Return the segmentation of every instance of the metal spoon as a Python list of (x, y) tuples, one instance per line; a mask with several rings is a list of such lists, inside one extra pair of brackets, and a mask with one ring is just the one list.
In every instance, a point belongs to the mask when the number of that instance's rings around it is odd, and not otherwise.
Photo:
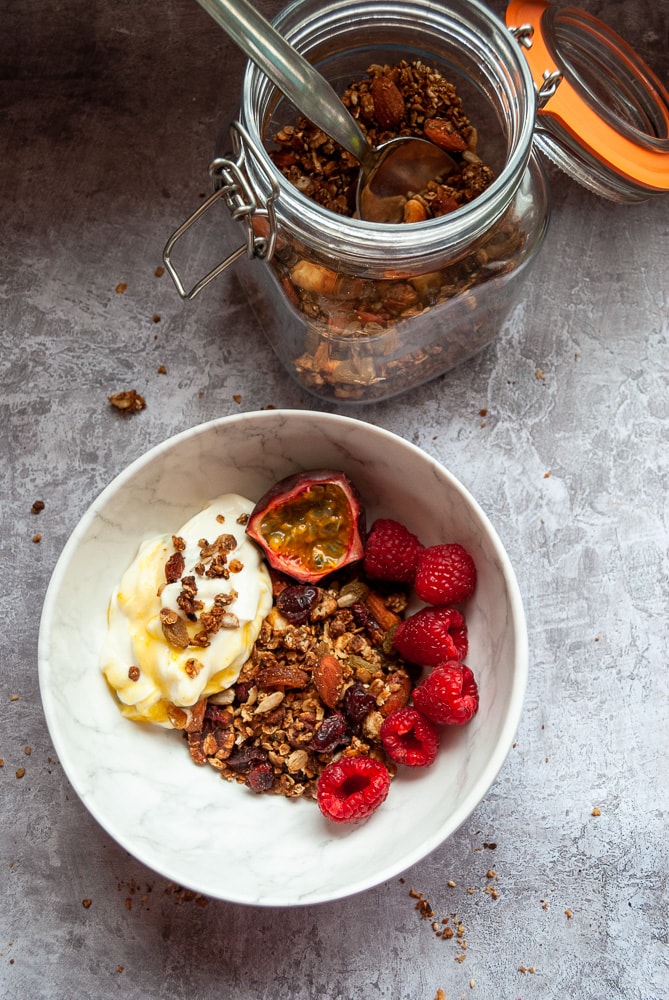
[(385, 223), (401, 222), (404, 203), (408, 194), (422, 190), (427, 182), (449, 174), (457, 166), (452, 158), (428, 140), (412, 137), (398, 137), (373, 149), (361, 129), (332, 87), (304, 57), (246, 0), (197, 0), (200, 4), (246, 54), (294, 104), (309, 120), (342, 146), (359, 161), (361, 168), (356, 194), (357, 213), (363, 220)]

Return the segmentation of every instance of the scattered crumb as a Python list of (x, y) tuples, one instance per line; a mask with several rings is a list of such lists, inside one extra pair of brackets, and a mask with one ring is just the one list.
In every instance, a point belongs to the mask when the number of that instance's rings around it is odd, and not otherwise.
[(10, 701), (13, 702), (18, 701), (20, 696), (17, 694), (13, 694), (11, 695), (10, 696)]
[(546, 479), (551, 477), (551, 473), (552, 472), (548, 471), (544, 473), (544, 478)]
[(448, 886), (452, 888), (456, 887), (456, 882), (453, 880), (449, 880), (447, 884), (448, 884)]
[(41, 500), (37, 500), (32, 504), (31, 511), (33, 514), (37, 514), (41, 512), (41, 511), (45, 509), (45, 502)]
[(39, 533), (35, 533), (32, 537), (32, 542), (36, 544), (40, 543), (42, 539), (42, 535)]
[(164, 891), (165, 895), (172, 895), (178, 903), (193, 901), (202, 908), (206, 907), (209, 901), (206, 897), (191, 890), (185, 889), (173, 883), (169, 883)]
[(474, 989), (476, 985), (476, 983), (474, 979), (470, 979), (469, 984), (470, 989)]
[(25, 776), (26, 770), (24, 767), (19, 767), (16, 771), (16, 777), (17, 779), (21, 779)]
[[(455, 955), (455, 961), (461, 963), (466, 959), (467, 944), (465, 937), (465, 927), (455, 914), (440, 919), (435, 919), (435, 913), (429, 900), (420, 892), (412, 888), (408, 891), (410, 896), (416, 900), (416, 909), (423, 920), (429, 920), (434, 935), (443, 940), (452, 940), (454, 937), (463, 954)], [(452, 927), (450, 925), (452, 917)]]
[(497, 844), (495, 842), (487, 843), (483, 842), (483, 847), (487, 849), (494, 850), (497, 848)]
[(3, 767), (4, 765), (4, 759), (2, 758), (0, 758), (0, 767)]
[(601, 816), (601, 812), (599, 808), (595, 807), (592, 810), (591, 815), (595, 817)]
[(435, 1000), (446, 1000), (446, 995), (443, 989), (439, 988), (436, 993), (435, 998)]
[(161, 364), (162, 365), (159, 365), (157, 369), (157, 373), (162, 374), (167, 374), (167, 370), (165, 366)]
[(118, 294), (124, 294), (127, 289), (127, 283), (123, 282), (119, 282), (115, 288), (115, 292)]
[(164, 273), (164, 268), (161, 266), (157, 266), (154, 272), (154, 273), (156, 277), (161, 277)]
[(117, 967), (117, 971), (119, 974), (124, 972), (124, 966), (122, 965), (118, 965)]
[(124, 414), (129, 414), (140, 411), (146, 408), (146, 400), (134, 389), (123, 391), (115, 393), (108, 397), (109, 403), (115, 408)]
[(239, 404), (240, 403), (242, 398), (240, 394), (234, 394), (232, 398), (235, 402)]
[(26, 746), (25, 748), (24, 746), (24, 753), (26, 756), (30, 756), (32, 752), (32, 748), (30, 746)]
[(546, 376), (544, 371), (540, 368), (535, 369), (535, 378), (538, 380), (545, 380)]
[(487, 408), (482, 408), (479, 410), (479, 414), (482, 418), (483, 417), (487, 416), (488, 412)]
[(92, 901), (90, 898), (85, 898), (82, 902), (82, 906), (86, 909), (90, 908)]
[(159, 314), (154, 313), (152, 317), (152, 321), (155, 323), (159, 323), (161, 320), (161, 318)]
[(564, 912), (568, 920), (572, 918), (573, 916), (572, 912), (568, 907)]

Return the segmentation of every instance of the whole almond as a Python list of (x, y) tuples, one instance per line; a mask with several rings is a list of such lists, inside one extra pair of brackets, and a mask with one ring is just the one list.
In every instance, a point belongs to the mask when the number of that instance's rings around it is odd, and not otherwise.
[(425, 137), (443, 150), (450, 152), (462, 152), (467, 148), (467, 144), (451, 121), (447, 119), (427, 119), (424, 124), (423, 129)]
[(364, 601), (370, 613), (384, 632), (400, 623), (401, 618), (387, 607), (381, 595), (371, 590)]
[(334, 708), (341, 696), (344, 679), (342, 665), (335, 656), (328, 654), (319, 659), (313, 671), (313, 682), (322, 701), (328, 708)]
[(382, 716), (387, 717), (391, 712), (408, 704), (412, 687), (409, 676), (403, 671), (396, 671), (389, 674), (381, 691), (377, 696), (377, 703), (378, 709)]
[(403, 219), (404, 223), (411, 223), (425, 221), (427, 217), (426, 211), (422, 203), (416, 199), (409, 199), (404, 206), (404, 215)]
[(405, 104), (403, 96), (393, 81), (388, 77), (381, 75), (374, 79), (370, 89), (374, 104), (375, 116), (379, 125), (383, 129), (389, 129), (398, 125), (402, 120), (405, 114)]
[(302, 669), (279, 663), (265, 667), (256, 675), (256, 684), (261, 690), (280, 689), (300, 689), (305, 688), (308, 682), (308, 674)]

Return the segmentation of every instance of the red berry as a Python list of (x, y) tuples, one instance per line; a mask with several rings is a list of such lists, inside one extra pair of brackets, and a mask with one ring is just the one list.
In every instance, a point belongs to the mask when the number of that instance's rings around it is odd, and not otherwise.
[(470, 554), (459, 544), (444, 544), (426, 547), (418, 557), (414, 585), (417, 596), (428, 604), (441, 605), (462, 602), (471, 595), (476, 583), (476, 566)]
[(388, 793), (390, 785), (390, 776), (388, 770), (381, 762), (367, 756), (352, 756), (341, 758), (328, 764), (319, 777), (317, 788), (317, 799), (320, 810), (325, 817), (336, 822), (348, 822), (358, 820), (368, 816), (382, 804)]
[(373, 579), (409, 583), (413, 582), (418, 558), (423, 549), (421, 542), (403, 524), (391, 519), (377, 519), (371, 527), (365, 547), (364, 568), (366, 575)]
[(423, 666), (435, 666), (447, 660), (463, 660), (468, 650), (467, 628), (463, 615), (452, 607), (439, 607), (437, 608), (424, 608), (410, 616), (398, 625), (394, 633), (393, 644), (402, 657), (411, 662)]
[(427, 766), (433, 763), (437, 754), (439, 743), (439, 734), (434, 724), (413, 707), (408, 706), (392, 711), (385, 719), (380, 730), (381, 740), (389, 756), (394, 762), (410, 766)]
[(478, 688), (473, 674), (469, 667), (458, 661), (449, 661), (436, 666), (425, 680), (413, 692), (413, 700), (415, 707), (434, 723), (442, 725), (462, 725), (470, 721), (477, 712), (479, 704)]

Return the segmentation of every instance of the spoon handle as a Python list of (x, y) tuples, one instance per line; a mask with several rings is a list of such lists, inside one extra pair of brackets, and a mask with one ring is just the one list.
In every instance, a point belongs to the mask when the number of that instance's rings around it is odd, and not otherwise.
[(295, 105), (309, 120), (356, 157), (363, 166), (370, 161), (372, 150), (357, 123), (347, 110), (332, 87), (304, 57), (246, 0), (197, 0), (200, 4), (246, 54)]

